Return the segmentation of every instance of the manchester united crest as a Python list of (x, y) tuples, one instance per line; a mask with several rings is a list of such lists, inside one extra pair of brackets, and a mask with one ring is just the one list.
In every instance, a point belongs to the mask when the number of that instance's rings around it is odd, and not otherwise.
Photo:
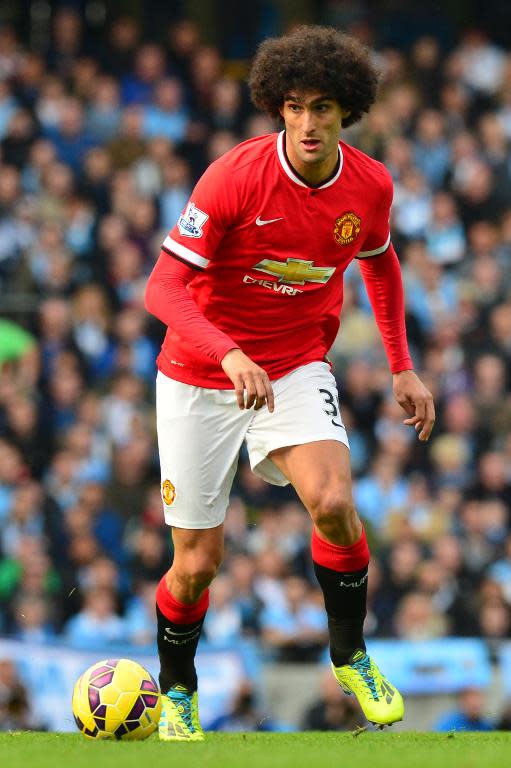
[(171, 505), (175, 499), (176, 495), (176, 491), (174, 486), (170, 480), (167, 479), (162, 482), (162, 498), (164, 502), (167, 506)]
[(361, 228), (361, 220), (354, 212), (346, 212), (336, 219), (333, 232), (335, 241), (340, 245), (348, 245), (354, 241), (360, 232)]

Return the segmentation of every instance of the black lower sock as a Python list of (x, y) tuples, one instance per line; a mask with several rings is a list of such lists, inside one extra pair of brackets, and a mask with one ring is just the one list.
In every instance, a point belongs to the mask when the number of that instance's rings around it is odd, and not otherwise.
[(330, 655), (333, 663), (336, 667), (348, 663), (354, 651), (358, 649), (366, 650), (363, 634), (363, 627), (367, 609), (367, 588), (368, 566), (357, 572), (341, 573), (320, 565), (314, 562), (314, 569), (319, 583), (323, 592), (328, 619), (330, 646)]
[(177, 684), (184, 685), (188, 690), (193, 691), (197, 690), (197, 676), (194, 661), (204, 619), (191, 624), (176, 624), (164, 616), (160, 609), (156, 605), (157, 623), (157, 643), (161, 669), (159, 679), (161, 693), (166, 693), (171, 687)]

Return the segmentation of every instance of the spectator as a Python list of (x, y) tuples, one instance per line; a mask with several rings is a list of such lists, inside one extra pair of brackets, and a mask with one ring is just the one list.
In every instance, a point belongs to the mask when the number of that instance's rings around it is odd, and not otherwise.
[(427, 247), (433, 261), (448, 265), (458, 262), (464, 257), (466, 243), (463, 225), (457, 215), (455, 200), (449, 195), (443, 192), (438, 192), (433, 198), (432, 202), (431, 221), (426, 234)]
[(444, 134), (445, 127), (441, 113), (431, 109), (426, 109), (421, 113), (417, 123), (416, 131), (417, 139), (415, 146), (415, 164), (427, 179), (431, 187), (436, 190), (442, 186), (448, 170), (449, 162), (449, 146)]
[(369, 522), (377, 530), (384, 526), (387, 515), (392, 511), (405, 505), (408, 491), (407, 483), (399, 473), (399, 465), (396, 460), (382, 453), (375, 457), (372, 472), (359, 481), (355, 489), (355, 501), (362, 517)]
[(276, 722), (271, 717), (262, 715), (257, 704), (253, 685), (248, 681), (244, 681), (240, 685), (230, 709), (227, 713), (218, 717), (209, 724), (208, 730), (224, 732), (257, 732), (290, 730), (288, 726)]
[(434, 730), (442, 732), (451, 731), (490, 731), (494, 728), (490, 721), (486, 718), (485, 713), (484, 693), (480, 690), (476, 688), (466, 688), (459, 695), (457, 708), (442, 715), (435, 725)]
[(123, 619), (116, 614), (114, 596), (112, 591), (103, 587), (89, 589), (85, 594), (83, 609), (69, 620), (64, 629), (64, 636), (71, 646), (82, 649), (87, 648), (98, 647), (115, 643), (122, 643), (126, 637), (126, 625)]
[(37, 724), (34, 719), (30, 708), (28, 691), (20, 680), (14, 665), (10, 660), (0, 660), (0, 731), (43, 730), (42, 726)]
[(317, 700), (312, 703), (304, 714), (301, 723), (301, 730), (308, 731), (350, 731), (362, 726), (364, 721), (359, 708), (352, 699), (343, 694), (337, 682), (328, 671), (323, 674), (320, 681), (320, 694)]
[(9, 83), (5, 80), (0, 80), (0, 139), (3, 139), (7, 132), (10, 121), (15, 112), (18, 105), (16, 100), (13, 96)]
[(263, 639), (270, 649), (274, 649), (277, 653), (277, 658), (281, 661), (307, 661), (316, 660), (320, 651), (323, 647), (327, 636), (322, 607), (318, 603), (317, 598), (304, 580), (296, 576), (289, 576), (285, 581), (285, 603), (281, 606), (266, 607), (261, 616), (261, 624)]
[(86, 116), (87, 132), (99, 143), (103, 143), (113, 139), (119, 129), (122, 113), (120, 103), (119, 85), (113, 77), (105, 75), (95, 79), (94, 89), (91, 95), (91, 99), (87, 109)]
[(126, 636), (129, 642), (136, 646), (154, 646), (156, 639), (156, 631), (155, 624), (153, 620), (154, 608), (154, 597), (157, 586), (157, 582), (144, 581), (139, 580), (138, 585), (134, 590), (134, 594), (129, 601), (126, 610), (125, 620), (127, 629)]
[(417, 168), (413, 167), (405, 172), (396, 193), (396, 198), (394, 206), (394, 213), (395, 225), (400, 234), (409, 239), (424, 237), (431, 217), (431, 193), (424, 177)]
[(472, 28), (464, 34), (461, 44), (456, 53), (460, 64), (463, 81), (473, 89), (485, 93), (494, 93), (501, 87), (504, 70), (504, 52), (497, 46), (491, 43), (483, 31), (476, 28)]
[(168, 541), (163, 537), (157, 528), (145, 526), (132, 534), (129, 548), (131, 555), (129, 563), (129, 570), (133, 583), (160, 581), (162, 571), (168, 570), (170, 566), (171, 554), (169, 550)]
[(504, 545), (504, 556), (500, 559), (490, 565), (488, 572), (489, 577), (501, 586), (505, 599), (508, 604), (511, 604), (511, 535), (507, 535)]
[(241, 630), (244, 635), (253, 636), (258, 636), (260, 631), (260, 615), (262, 608), (262, 602), (255, 592), (255, 580), (256, 572), (254, 560), (245, 554), (235, 554), (228, 563), (228, 576), (233, 588), (234, 601), (241, 615)]
[(211, 586), (210, 591), (210, 604), (204, 625), (204, 633), (209, 644), (213, 646), (227, 646), (235, 642), (241, 633), (242, 623), (242, 615), (240, 607), (236, 602), (232, 585), (226, 575), (219, 575)]
[(112, 164), (114, 168), (126, 168), (143, 156), (145, 147), (142, 135), (143, 128), (141, 111), (136, 105), (126, 109), (122, 112), (121, 121), (118, 133), (113, 137), (107, 146), (107, 150), (111, 158)]
[(190, 176), (190, 167), (183, 158), (175, 157), (167, 161), (163, 168), (163, 186), (160, 198), (160, 212), (162, 227), (165, 231), (170, 231), (175, 222), (178, 218), (185, 206), (191, 191)]
[(32, 643), (44, 643), (55, 637), (55, 633), (49, 619), (49, 607), (47, 601), (43, 597), (34, 595), (20, 596), (15, 603), (14, 610), (15, 618), (13, 636), (23, 642)]
[(188, 117), (183, 105), (183, 97), (181, 85), (177, 79), (168, 78), (159, 81), (155, 88), (153, 99), (153, 103), (145, 107), (143, 111), (143, 135), (147, 138), (158, 136), (164, 136), (174, 142), (179, 142), (183, 140), (187, 130)]
[(7, 320), (0, 318), (0, 371), (3, 376), (9, 375), (12, 370), (12, 376), (30, 384), (34, 383), (38, 370), (39, 355), (34, 338), (21, 327)]
[(500, 718), (496, 724), (495, 729), (498, 731), (507, 731), (511, 730), (511, 703), (508, 701), (505, 706), (505, 707), (500, 716)]
[(151, 43), (147, 43), (138, 48), (135, 54), (134, 71), (122, 78), (122, 100), (124, 104), (149, 104), (153, 96), (155, 85), (160, 81), (164, 74), (166, 66), (165, 55), (161, 46)]
[(94, 145), (94, 141), (87, 133), (85, 127), (85, 118), (82, 106), (78, 99), (69, 97), (60, 106), (59, 119), (56, 128), (46, 130), (46, 135), (55, 145), (59, 160), (74, 171), (78, 171), (86, 153)]
[(416, 641), (421, 640), (427, 640), (446, 635), (448, 627), (444, 617), (439, 610), (435, 609), (432, 597), (424, 593), (410, 592), (403, 597), (397, 607), (394, 624), (396, 635), (399, 639)]

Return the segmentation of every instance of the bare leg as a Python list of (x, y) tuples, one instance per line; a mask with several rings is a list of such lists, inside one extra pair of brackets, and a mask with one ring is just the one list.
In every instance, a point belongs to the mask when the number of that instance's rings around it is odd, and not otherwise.
[(352, 495), (349, 450), (344, 444), (335, 441), (325, 440), (306, 444), (282, 448), (272, 452), (269, 457), (292, 484), (310, 515), (321, 537), (339, 546), (348, 546), (359, 539), (362, 531), (362, 525), (355, 510)]
[(172, 534), (174, 546), (174, 558), (172, 566), (166, 575), (166, 582), (170, 593), (179, 601), (183, 603), (195, 603), (214, 578), (223, 558), (224, 533), (223, 524), (215, 528), (195, 530), (172, 528)]

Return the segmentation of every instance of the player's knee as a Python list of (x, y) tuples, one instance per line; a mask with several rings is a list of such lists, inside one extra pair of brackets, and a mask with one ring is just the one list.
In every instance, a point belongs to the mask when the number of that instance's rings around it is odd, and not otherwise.
[(314, 523), (321, 533), (329, 540), (335, 541), (346, 536), (350, 537), (350, 533), (356, 522), (357, 516), (351, 495), (340, 490), (335, 492), (324, 492), (318, 496), (310, 510), (312, 519)]
[(194, 557), (188, 557), (185, 563), (181, 563), (180, 567), (176, 568), (175, 574), (184, 588), (189, 598), (193, 600), (197, 599), (210, 584), (216, 576), (222, 559), (213, 555), (208, 557), (201, 555)]
[(188, 579), (191, 590), (197, 595), (202, 593), (211, 583), (215, 577), (218, 569), (205, 567), (188, 574)]

